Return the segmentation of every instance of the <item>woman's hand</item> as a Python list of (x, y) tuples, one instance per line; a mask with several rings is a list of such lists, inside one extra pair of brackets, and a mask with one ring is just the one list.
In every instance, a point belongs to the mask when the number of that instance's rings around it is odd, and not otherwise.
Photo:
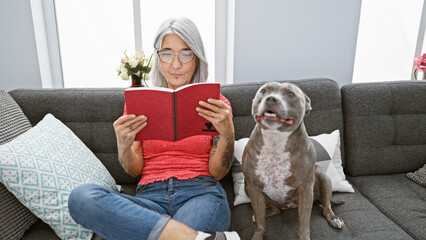
[(230, 107), (221, 100), (213, 99), (208, 99), (207, 103), (201, 100), (199, 104), (204, 108), (198, 107), (196, 109), (200, 116), (211, 122), (221, 136), (230, 137), (234, 135), (234, 127), (231, 115), (231, 111)]
[(113, 124), (117, 140), (117, 144), (119, 153), (123, 153), (130, 149), (134, 141), (136, 134), (141, 130), (147, 125), (147, 118), (143, 115), (136, 116), (133, 114), (128, 115), (124, 115), (118, 118)]
[(136, 116), (132, 114), (122, 116), (116, 120), (113, 124), (117, 140), (117, 146), (118, 150), (119, 160), (125, 171), (130, 175), (134, 177), (139, 176), (141, 172), (144, 165), (143, 153), (142, 149), (141, 142), (137, 141), (134, 141), (136, 134), (141, 130), (147, 125), (147, 119), (144, 115)]
[(209, 165), (209, 171), (213, 177), (220, 181), (228, 172), (232, 164), (234, 153), (234, 127), (231, 114), (231, 110), (229, 106), (221, 100), (213, 99), (208, 99), (207, 103), (201, 100), (200, 104), (203, 108), (199, 107), (197, 110), (200, 116), (211, 122), (219, 133), (219, 136), (213, 137), (212, 146), (210, 150)]

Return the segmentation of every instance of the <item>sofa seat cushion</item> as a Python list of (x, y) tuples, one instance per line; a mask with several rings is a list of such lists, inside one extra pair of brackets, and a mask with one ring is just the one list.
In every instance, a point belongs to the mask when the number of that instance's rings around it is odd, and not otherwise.
[[(344, 221), (345, 225), (342, 229), (335, 229), (329, 225), (327, 221), (322, 215), (322, 209), (319, 204), (314, 204), (311, 217), (311, 239), (370, 239), (374, 240), (381, 239), (412, 239), (407, 233), (384, 215), (372, 204), (355, 188), (355, 193), (333, 193), (333, 201), (344, 201), (344, 204), (333, 206), (333, 210), (337, 216), (341, 217)], [(297, 239), (298, 225), (299, 227), (297, 209), (288, 209), (283, 211), (278, 215), (272, 216), (266, 219), (266, 226), (265, 239), (282, 239), (284, 235), (286, 239)], [(250, 239), (254, 231), (254, 224), (252, 221), (253, 212), (250, 204), (243, 204), (232, 208), (232, 215), (231, 230), (237, 231), (242, 239)]]
[(416, 239), (426, 239), (426, 189), (407, 178), (405, 174), (395, 174), (393, 175), (383, 175), (351, 177), (351, 181), (367, 199), (368, 199), (382, 212), (389, 218), (402, 227), (405, 231)]
[(36, 222), (36, 223), (32, 225), (30, 229), (26, 231), (22, 239), (23, 240), (60, 240), (60, 239), (55, 233), (51, 227), (40, 219)]

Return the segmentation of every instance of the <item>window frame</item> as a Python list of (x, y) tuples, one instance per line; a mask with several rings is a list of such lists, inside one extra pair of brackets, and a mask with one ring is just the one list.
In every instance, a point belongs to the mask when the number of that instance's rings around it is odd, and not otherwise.
[(31, 0), (30, 2), (32, 13), (34, 29), (36, 41), (37, 53), (39, 62), (42, 85), (43, 88), (63, 88), (64, 86), (60, 51), (56, 17), (55, 12), (55, 5), (54, 0)]

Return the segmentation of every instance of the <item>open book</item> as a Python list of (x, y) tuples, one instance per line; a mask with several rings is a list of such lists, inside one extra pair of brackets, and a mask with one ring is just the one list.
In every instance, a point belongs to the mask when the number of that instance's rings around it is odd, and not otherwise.
[(153, 139), (171, 141), (177, 141), (190, 136), (199, 135), (218, 135), (218, 133), (211, 123), (197, 114), (196, 107), (201, 107), (198, 101), (205, 101), (209, 98), (220, 99), (220, 83), (196, 83), (183, 86), (175, 90), (158, 87), (139, 87), (126, 89), (124, 93), (127, 111), (127, 114), (143, 115), (147, 116), (147, 126), (137, 134), (135, 140), (139, 141), (144, 140)]

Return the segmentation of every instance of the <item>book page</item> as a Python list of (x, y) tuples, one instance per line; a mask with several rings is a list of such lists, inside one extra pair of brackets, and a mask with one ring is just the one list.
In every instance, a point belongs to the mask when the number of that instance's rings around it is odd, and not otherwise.
[(195, 84), (186, 85), (176, 90), (177, 108), (177, 136), (178, 140), (191, 136), (198, 135), (217, 135), (218, 133), (210, 122), (198, 115), (198, 113), (195, 109), (202, 106), (199, 105), (199, 101), (207, 101), (208, 98), (219, 99), (220, 97), (220, 83), (199, 83)]
[(173, 90), (165, 88), (133, 88), (125, 90), (125, 98), (128, 114), (143, 115), (147, 116), (147, 126), (137, 134), (135, 140), (139, 141), (144, 140), (153, 139), (173, 141), (173, 121), (172, 94)]
[(131, 87), (133, 88), (128, 88), (125, 90), (126, 92), (129, 91), (158, 91), (171, 92), (171, 93), (175, 91), (175, 90), (163, 87)]

